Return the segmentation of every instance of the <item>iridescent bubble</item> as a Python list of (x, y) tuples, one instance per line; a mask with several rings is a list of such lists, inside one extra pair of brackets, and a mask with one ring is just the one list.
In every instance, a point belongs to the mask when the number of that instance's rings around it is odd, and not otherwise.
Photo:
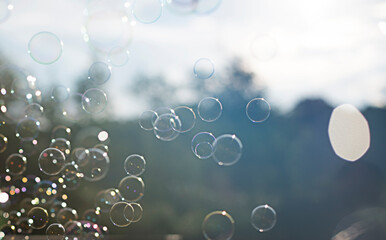
[(140, 155), (136, 154), (132, 154), (125, 159), (124, 166), (126, 173), (130, 175), (136, 176), (140, 176), (145, 170), (146, 162), (144, 157)]
[(53, 223), (47, 227), (46, 232), (47, 240), (61, 240), (64, 238), (65, 230), (62, 224), (57, 223)]
[(176, 108), (174, 108), (174, 110), (175, 114), (181, 123), (181, 127), (178, 129), (173, 127), (177, 126), (174, 124), (171, 125), (173, 129), (174, 130), (180, 133), (184, 133), (189, 131), (193, 129), (195, 125), (196, 120), (196, 116), (193, 110), (193, 109), (190, 108), (186, 106), (180, 106)]
[(223, 0), (198, 0), (198, 3), (195, 9), (195, 13), (197, 14), (204, 15), (209, 14), (215, 11), (221, 5), (222, 1)]
[(33, 35), (28, 44), (28, 52), (32, 59), (36, 62), (42, 64), (51, 64), (57, 61), (61, 57), (63, 49), (63, 42), (54, 34), (50, 32), (39, 32)]
[(32, 229), (41, 229), (45, 227), (48, 223), (49, 219), (48, 213), (44, 208), (38, 207), (34, 207), (29, 211), (27, 215), (29, 219), (28, 221)]
[(109, 169), (110, 164), (110, 160), (108, 154), (99, 149), (94, 148), (90, 148), (82, 152), (80, 157), (78, 158), (82, 161), (78, 161), (78, 165), (79, 169), (84, 175), (84, 179), (88, 181), (98, 181), (102, 179), (106, 176)]
[(20, 154), (11, 154), (6, 160), (5, 162), (5, 166), (6, 172), (12, 175), (20, 175), (24, 173), (27, 168), (27, 158)]
[(133, 6), (132, 9), (133, 15), (137, 21), (138, 21), (145, 24), (150, 24), (155, 22), (161, 17), (163, 9), (163, 1), (161, 0), (134, 0)]
[(127, 205), (124, 210), (124, 215), (126, 219), (132, 222), (137, 222), (141, 220), (143, 212), (143, 210), (142, 206), (138, 203), (130, 203), (129, 206), (130, 204), (129, 208)]
[(82, 106), (85, 111), (92, 114), (100, 113), (101, 112), (106, 108), (107, 104), (107, 96), (105, 92), (100, 89), (92, 88), (90, 89), (89, 89), (83, 94), (82, 99)]
[(8, 144), (8, 138), (6, 137), (2, 134), (0, 134), (0, 153), (4, 152), (7, 148)]
[(200, 132), (195, 135), (192, 140), (191, 147), (192, 150), (195, 155), (200, 159), (207, 159), (211, 157), (214, 149), (213, 144), (216, 139), (212, 133), (206, 132)]
[(0, 23), (2, 23), (6, 21), (9, 18), (14, 7), (10, 2), (9, 0), (0, 0)]
[(105, 191), (105, 195), (104, 198), (106, 202), (106, 204), (111, 205), (112, 205), (122, 200), (122, 198), (118, 189), (112, 188), (110, 188)]
[(55, 101), (56, 102), (63, 102), (67, 100), (70, 96), (70, 94), (71, 90), (67, 87), (60, 85), (53, 87), (51, 94), (51, 99)]
[(243, 146), (240, 140), (236, 135), (228, 134), (224, 134), (219, 137), (214, 141), (213, 146), (214, 150), (212, 155), (215, 161), (221, 166), (229, 166), (234, 164), (240, 160), (242, 154), (242, 150)]
[(154, 133), (157, 138), (163, 141), (171, 141), (178, 137), (179, 136), (179, 132), (174, 129), (181, 129), (181, 122), (177, 117), (175, 114), (167, 113), (160, 115), (159, 116), (154, 123)]
[(74, 221), (78, 219), (78, 215), (76, 210), (72, 208), (62, 208), (58, 213), (56, 218), (59, 223), (64, 225), (68, 222)]
[(25, 110), (25, 116), (28, 117), (36, 119), (41, 118), (43, 115), (44, 110), (42, 106), (41, 105), (36, 103), (31, 103), (33, 104), (29, 104)]
[(130, 54), (128, 50), (124, 48), (120, 47), (114, 47), (109, 51), (107, 61), (110, 64), (116, 67), (121, 67), (127, 64), (129, 60), (129, 54)]
[(272, 37), (268, 35), (259, 35), (253, 39), (251, 46), (251, 51), (253, 56), (258, 60), (262, 61), (266, 61), (270, 60), (275, 57), (277, 52), (278, 46), (276, 40)]
[(51, 133), (51, 139), (62, 138), (66, 138), (64, 139), (70, 140), (71, 134), (71, 128), (68, 127), (63, 125), (59, 125), (59, 126), (54, 127)]
[(25, 156), (31, 156), (35, 154), (37, 152), (38, 148), (38, 142), (36, 139), (30, 140), (26, 139), (28, 140), (21, 140), (20, 143), (18, 151), (21, 154)]
[(105, 83), (110, 79), (111, 75), (111, 67), (105, 63), (103, 62), (94, 62), (90, 67), (88, 73), (88, 79), (90, 79), (93, 83), (97, 85), (101, 85)]
[(212, 97), (207, 97), (205, 98), (204, 98), (199, 102), (197, 112), (198, 110), (198, 114), (203, 121), (210, 122), (216, 121), (221, 116), (222, 112), (222, 105), (220, 101), (216, 98)]
[(234, 225), (235, 223), (232, 217), (225, 211), (214, 211), (209, 214), (205, 217), (202, 225), (203, 233), (204, 237), (209, 240), (227, 240), (231, 239), (234, 233), (235, 227)]
[(195, 63), (193, 67), (193, 72), (195, 76), (196, 77), (200, 79), (207, 79), (213, 76), (214, 72), (215, 72), (214, 65), (214, 64), (210, 59), (206, 58), (199, 58)]
[(59, 150), (55, 148), (48, 148), (44, 150), (43, 150), (39, 157), (38, 161), (39, 167), (41, 171), (48, 175), (56, 175), (60, 173), (63, 169), (65, 165), (65, 158), (66, 160), (64, 153)]
[(246, 108), (246, 112), (247, 116), (252, 122), (257, 122), (255, 123), (266, 121), (270, 115), (271, 108), (269, 103), (263, 98), (254, 98), (247, 104)]
[(101, 217), (100, 215), (100, 211), (99, 211), (95, 209), (89, 209), (87, 210), (83, 213), (82, 218), (83, 219), (87, 221), (94, 222), (92, 223), (97, 223), (99, 222)]
[(118, 227), (124, 227), (128, 226), (131, 222), (125, 216), (125, 212), (129, 212), (130, 208), (133, 213), (134, 211), (130, 204), (126, 202), (116, 202), (111, 208), (109, 213), (110, 219), (113, 224)]
[(147, 111), (142, 112), (140, 116), (139, 117), (139, 124), (142, 129), (149, 131), (154, 129), (154, 124), (157, 118), (158, 118), (158, 114), (154, 111), (150, 110), (145, 110)]
[(64, 138), (54, 138), (56, 139), (52, 139), (49, 147), (51, 148), (55, 148), (59, 150), (63, 153), (64, 153), (66, 157), (70, 155), (71, 151), (71, 145), (70, 141)]
[(83, 227), (80, 221), (69, 221), (64, 224), (65, 232), (65, 240), (76, 240), (81, 239), (81, 236), (83, 232)]
[(40, 122), (35, 119), (31, 118), (24, 118), (17, 124), (16, 129), (16, 137), (20, 138), (20, 139), (24, 140), (28, 139), (29, 140), (35, 139), (38, 137), (40, 128)]
[(260, 232), (265, 232), (270, 230), (275, 226), (277, 218), (275, 210), (271, 207), (269, 205), (265, 204), (266, 205), (261, 205), (257, 207), (252, 211), (251, 216), (251, 222), (252, 226)]
[(145, 186), (143, 181), (142, 178), (133, 176), (127, 176), (120, 181), (118, 189), (121, 194), (122, 197), (127, 201), (131, 202), (135, 202), (139, 200), (143, 197), (144, 193), (144, 190)]

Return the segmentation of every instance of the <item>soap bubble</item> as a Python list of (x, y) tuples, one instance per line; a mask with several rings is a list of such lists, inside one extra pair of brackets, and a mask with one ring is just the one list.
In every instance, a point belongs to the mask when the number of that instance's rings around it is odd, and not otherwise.
[(31, 103), (33, 104), (29, 104), (25, 110), (25, 116), (28, 117), (36, 119), (41, 118), (43, 115), (44, 110), (42, 106), (41, 105), (36, 103)]
[[(37, 183), (34, 187), (33, 194), (34, 198), (37, 198), (38, 202), (41, 203), (50, 203), (54, 201), (57, 197), (59, 194), (59, 186), (58, 184), (48, 180), (44, 180)], [(36, 201), (35, 199), (31, 201)]]
[(160, 115), (159, 116), (154, 123), (154, 133), (157, 138), (163, 141), (171, 141), (178, 137), (179, 136), (179, 132), (175, 130), (179, 129), (181, 129), (181, 121), (177, 118), (175, 114), (167, 113), (164, 114)]
[(209, 14), (213, 12), (221, 5), (222, 1), (223, 0), (198, 0), (198, 3), (195, 9), (195, 13), (198, 14), (202, 15)]
[(20, 175), (24, 173), (27, 167), (27, 158), (20, 154), (18, 154), (14, 153), (16, 154), (12, 154), (6, 159), (5, 164), (5, 166), (6, 172), (12, 175)]
[(37, 152), (38, 148), (38, 142), (36, 139), (30, 140), (26, 139), (28, 140), (21, 140), (19, 146), (18, 152), (23, 155), (26, 156), (31, 156), (35, 154)]
[(100, 89), (92, 88), (90, 89), (89, 89), (83, 94), (82, 99), (82, 106), (85, 111), (92, 114), (100, 113), (101, 112), (106, 108), (107, 104), (107, 96), (105, 92)]
[(139, 177), (131, 176), (127, 176), (120, 181), (118, 189), (121, 194), (122, 197), (127, 201), (131, 202), (135, 202), (139, 200), (143, 197), (144, 193), (144, 190), (145, 186), (143, 180)]
[(49, 213), (51, 218), (56, 218), (57, 213), (62, 209), (66, 207), (67, 207), (67, 203), (63, 201), (55, 199), (51, 204), (49, 209)]
[(202, 225), (203, 233), (204, 237), (209, 240), (227, 240), (231, 239), (234, 233), (234, 223), (235, 223), (232, 217), (225, 211), (214, 211), (207, 215), (204, 220)]
[(266, 120), (267, 120), (270, 115), (271, 108), (269, 103), (263, 98), (254, 98), (247, 104), (246, 109), (246, 113), (248, 118), (253, 122), (262, 122)]
[(220, 101), (216, 98), (212, 97), (206, 97), (199, 102), (197, 112), (198, 110), (198, 114), (202, 120), (208, 122), (212, 122), (216, 120), (221, 116), (222, 112), (222, 105)]
[(142, 129), (147, 130), (153, 130), (154, 128), (154, 123), (158, 117), (158, 115), (155, 111), (149, 110), (145, 110), (147, 111), (142, 112), (140, 116), (139, 117), (139, 124)]
[(71, 145), (70, 141), (64, 138), (54, 138), (56, 139), (52, 139), (49, 147), (51, 148), (55, 148), (59, 150), (63, 153), (64, 153), (67, 158), (70, 155), (71, 151)]
[(29, 211), (27, 217), (28, 215), (29, 220), (28, 221), (32, 229), (40, 229), (44, 228), (47, 224), (49, 220), (48, 212), (43, 208), (39, 207), (34, 207)]
[(8, 138), (4, 136), (4, 135), (0, 133), (0, 153), (4, 152), (7, 148), (8, 144)]
[(100, 144), (96, 144), (93, 148), (99, 149), (106, 153), (110, 152), (109, 151), (109, 147), (105, 144), (99, 143)]
[(64, 153), (59, 150), (55, 148), (46, 148), (40, 155), (38, 161), (40, 170), (46, 174), (49, 175), (56, 175), (60, 173), (63, 169), (65, 164), (65, 157)]
[(116, 67), (121, 67), (125, 65), (126, 65), (129, 60), (129, 54), (130, 54), (128, 50), (124, 48), (120, 47), (114, 47), (109, 51), (107, 61), (110, 64)]
[(53, 223), (47, 227), (46, 232), (47, 240), (61, 240), (64, 238), (65, 230), (62, 224), (57, 223)]
[(69, 221), (64, 224), (65, 232), (65, 240), (69, 240), (71, 239), (75, 240), (82, 239), (80, 238), (83, 232), (83, 227), (81, 223), (81, 222), (73, 220)]
[(106, 64), (107, 63), (101, 62), (94, 62), (90, 67), (88, 71), (88, 79), (90, 79), (94, 84), (101, 85), (105, 83), (110, 79), (111, 75), (111, 67)]
[(242, 149), (243, 147), (241, 142), (237, 136), (233, 134), (234, 135), (228, 134), (224, 134), (219, 137), (214, 141), (213, 146), (214, 150), (212, 155), (215, 161), (221, 166), (229, 166), (234, 164), (240, 160), (242, 153)]
[(194, 12), (197, 7), (199, 1), (197, 0), (168, 0), (166, 1), (167, 5), (166, 6), (171, 10), (174, 12), (182, 14), (189, 14), (193, 12)]
[(10, 2), (9, 0), (0, 0), (0, 23), (2, 23), (6, 21), (9, 18), (14, 7)]
[(265, 204), (266, 205), (261, 205), (257, 207), (252, 211), (251, 216), (251, 223), (254, 228), (261, 232), (265, 232), (270, 230), (275, 226), (277, 217), (276, 214), (275, 210), (271, 207), (269, 205)]
[(214, 64), (210, 59), (206, 58), (199, 58), (195, 63), (193, 67), (194, 76), (200, 79), (207, 79), (213, 76), (215, 70), (214, 69)]
[(95, 197), (95, 205), (96, 209), (100, 211), (105, 213), (109, 211), (110, 209), (110, 205), (107, 204), (105, 198), (105, 190), (102, 190), (98, 192)]
[[(68, 222), (74, 221), (78, 219), (78, 215), (76, 210), (71, 208), (62, 208), (58, 213), (56, 218), (59, 223), (64, 225)], [(66, 229), (66, 226), (65, 227)]]
[(213, 144), (216, 139), (213, 135), (212, 133), (206, 132), (200, 132), (195, 135), (192, 140), (191, 147), (192, 150), (195, 155), (200, 159), (207, 159), (212, 156), (214, 148), (213, 149)]
[(55, 101), (56, 102), (63, 102), (69, 99), (71, 90), (65, 86), (59, 85), (54, 87), (53, 88), (51, 92), (51, 99)]
[(78, 178), (79, 174), (78, 167), (74, 162), (70, 163), (66, 163), (63, 170), (62, 169), (61, 175), (63, 178), (69, 181), (73, 180), (77, 178)]
[(84, 174), (84, 178), (85, 180), (95, 182), (93, 181), (98, 181), (102, 179), (106, 176), (109, 169), (110, 164), (110, 160), (108, 154), (99, 149), (95, 148), (89, 148), (91, 149), (87, 149), (81, 153), (77, 163), (80, 171)]
[(259, 35), (253, 39), (251, 46), (251, 51), (253, 56), (258, 60), (262, 61), (266, 61), (270, 60), (275, 57), (278, 47), (276, 40), (272, 37), (268, 35)]
[(174, 108), (174, 110), (175, 114), (181, 123), (181, 127), (177, 128), (174, 127), (177, 125), (173, 124), (171, 125), (173, 129), (174, 130), (180, 133), (188, 132), (194, 128), (196, 120), (196, 116), (194, 112), (191, 108), (184, 106), (180, 106), (176, 108)]
[(161, 16), (162, 15), (163, 7), (163, 1), (161, 0), (134, 0), (132, 12), (136, 20), (142, 23), (149, 24), (156, 22)]
[(71, 134), (71, 128), (68, 127), (63, 125), (59, 125), (59, 126), (54, 127), (51, 133), (51, 139), (62, 138), (66, 138), (64, 139), (70, 140)]
[(108, 188), (110, 189), (105, 190), (105, 194), (104, 198), (106, 202), (106, 204), (111, 205), (112, 205), (122, 200), (122, 198), (118, 189), (112, 188)]
[(16, 137), (20, 138), (20, 139), (24, 140), (28, 139), (29, 140), (35, 139), (38, 137), (40, 128), (40, 122), (32, 118), (24, 118), (17, 124), (16, 129)]
[(43, 64), (51, 64), (55, 62), (59, 59), (62, 54), (63, 48), (63, 42), (54, 34), (50, 32), (39, 32), (32, 36), (28, 44), (28, 52), (32, 59), (38, 63)]
[(130, 204), (126, 202), (116, 202), (111, 208), (109, 213), (110, 219), (113, 224), (118, 227), (125, 227), (127, 226), (132, 222), (125, 217), (126, 214), (125, 213), (131, 210), (133, 213), (134, 211)]
[(143, 212), (143, 210), (142, 206), (138, 203), (130, 203), (129, 206), (130, 204), (129, 208), (127, 205), (124, 210), (124, 215), (126, 219), (132, 222), (137, 222), (141, 220)]
[(132, 154), (125, 159), (124, 166), (126, 173), (130, 175), (136, 176), (140, 176), (145, 170), (146, 162), (144, 157), (140, 155), (136, 154)]

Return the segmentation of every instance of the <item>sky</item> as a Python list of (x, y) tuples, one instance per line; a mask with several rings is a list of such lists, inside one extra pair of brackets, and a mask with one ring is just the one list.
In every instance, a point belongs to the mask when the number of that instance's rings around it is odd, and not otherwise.
[[(211, 14), (182, 14), (174, 12), (165, 4), (160, 18), (152, 24), (142, 24), (130, 15), (128, 21), (133, 25), (128, 48), (130, 52), (128, 63), (122, 67), (113, 67), (111, 79), (103, 87), (107, 89), (108, 97), (114, 107), (116, 118), (124, 118), (136, 116), (147, 108), (143, 101), (139, 101), (136, 97), (127, 95), (127, 87), (135, 76), (142, 72), (153, 76), (164, 76), (167, 81), (181, 86), (194, 76), (192, 69), (196, 60), (203, 57), (211, 59), (214, 63), (216, 76), (220, 77), (226, 74), (224, 70), (231, 59), (239, 56), (268, 89), (266, 97), (273, 107), (284, 111), (289, 110), (300, 100), (307, 97), (323, 97), (334, 106), (346, 103), (352, 104), (360, 108), (369, 105), (386, 106), (386, 12), (386, 2), (371, 0), (289, 0), (223, 0)], [(106, 54), (94, 50), (84, 39), (83, 31), (88, 18), (84, 11), (90, 4), (85, 0), (38, 0), (32, 1), (14, 0), (9, 2), (13, 7), (9, 18), (0, 24), (0, 52), (14, 64), (36, 76), (42, 89), (57, 85), (72, 86), (79, 77), (86, 75), (91, 64), (96, 60), (106, 61)], [(56, 34), (63, 42), (63, 54), (57, 62), (47, 65), (36, 63), (28, 54), (28, 42), (34, 34), (41, 31), (48, 31)], [(260, 36), (269, 36), (268, 47), (272, 47), (275, 54), (271, 59), (265, 60), (257, 59), (251, 50), (254, 42)], [(107, 36), (117, 30), (116, 26), (110, 26), (107, 20), (103, 27), (95, 29), (97, 37)], [(114, 6), (113, 1), (102, 0), (109, 3), (107, 9)], [(209, 4), (220, 0), (207, 0)], [(89, 17), (94, 8), (89, 7)], [(197, 101), (193, 97), (185, 101)], [(156, 6), (149, 10), (157, 11)]]

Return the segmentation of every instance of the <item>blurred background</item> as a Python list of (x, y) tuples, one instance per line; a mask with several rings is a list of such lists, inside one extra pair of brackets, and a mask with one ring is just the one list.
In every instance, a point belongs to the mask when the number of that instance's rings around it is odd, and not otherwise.
[[(330, 0), (259, 1), (202, 0), (134, 1), (108, 0), (78, 1), (68, 0), (48, 1), (0, 0), (0, 133), (7, 138), (6, 146), (0, 154), (1, 190), (12, 198), (1, 206), (3, 228), (13, 224), (18, 230), (23, 213), (11, 222), (11, 211), (29, 210), (29, 194), (9, 194), (24, 176), (33, 176), (59, 183), (60, 176), (50, 177), (39, 170), (39, 154), (51, 144), (55, 128), (72, 129), (64, 134), (71, 143), (71, 149), (92, 147), (102, 143), (111, 161), (107, 175), (97, 182), (77, 178), (47, 203), (38, 203), (51, 213), (53, 201), (60, 201), (77, 211), (80, 221), (86, 210), (98, 208), (98, 193), (105, 189), (116, 188), (127, 174), (123, 166), (126, 156), (140, 153), (146, 160), (146, 170), (141, 176), (145, 184), (145, 194), (139, 202), (143, 208), (142, 220), (122, 228), (114, 226), (109, 219), (108, 205), (95, 222), (108, 228), (107, 239), (203, 239), (202, 226), (205, 216), (212, 211), (227, 211), (234, 219), (233, 239), (328, 239), (341, 240), (386, 238), (386, 147), (386, 67), (386, 2), (377, 0), (334, 1)], [(337, 156), (331, 146), (328, 134), (329, 119), (334, 107), (346, 103), (352, 104), (360, 109), (370, 126), (371, 146), (365, 155), (356, 162), (348, 162)], [(179, 106), (191, 107), (197, 116), (193, 130), (180, 134), (174, 141), (163, 141), (154, 136), (153, 131), (144, 131), (137, 122), (142, 112), (163, 107), (175, 108)], [(191, 148), (192, 139), (198, 132), (211, 132), (216, 137), (225, 134), (235, 134), (243, 144), (241, 160), (231, 166), (219, 166), (213, 159), (197, 159)], [(26, 143), (15, 135), (31, 104), (38, 104), (45, 110), (35, 118), (39, 120), (39, 134)], [(277, 222), (273, 229), (261, 233), (251, 225), (251, 213), (254, 208), (268, 203), (277, 213)], [(222, 102), (222, 115), (214, 122), (205, 122), (198, 116), (197, 105), (205, 97), (215, 97)], [(271, 106), (269, 118), (259, 123), (252, 122), (246, 115), (246, 106), (252, 98), (265, 98)], [(13, 153), (27, 155), (27, 170), (8, 181), (5, 160)], [(98, 106), (85, 107), (83, 94), (89, 89), (102, 89), (107, 97), (106, 106), (98, 110)], [(35, 34), (43, 31), (55, 34), (58, 41), (33, 42)], [(45, 229), (19, 232), (20, 237), (27, 234), (44, 235)], [(209, 64), (197, 69), (198, 59), (209, 59)], [(339, 233), (351, 227), (357, 230), (345, 235)], [(60, 204), (48, 221), (54, 222)], [(200, 77), (200, 73), (212, 72), (209, 77)], [(101, 132), (108, 133), (108, 137), (101, 137)], [(359, 227), (353, 223), (364, 223)], [(215, 239), (229, 239), (223, 236)]]

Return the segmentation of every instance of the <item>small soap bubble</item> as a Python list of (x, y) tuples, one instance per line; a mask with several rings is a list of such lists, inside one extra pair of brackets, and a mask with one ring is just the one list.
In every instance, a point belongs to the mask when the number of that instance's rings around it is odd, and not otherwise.
[(28, 213), (27, 215), (29, 219), (28, 220), (29, 223), (31, 228), (36, 229), (41, 229), (45, 227), (48, 223), (49, 219), (48, 213), (44, 208), (38, 207), (33, 207)]
[(61, 175), (63, 178), (69, 181), (71, 181), (77, 178), (78, 178), (79, 174), (78, 167), (74, 162), (70, 163), (66, 163), (63, 170), (62, 169)]
[(142, 129), (149, 131), (154, 129), (154, 124), (157, 118), (158, 118), (158, 114), (154, 111), (150, 110), (145, 110), (147, 111), (142, 112), (140, 116), (139, 117), (139, 124)]
[(33, 104), (29, 104), (25, 110), (25, 116), (28, 117), (35, 119), (41, 118), (43, 115), (44, 110), (42, 106), (40, 104), (36, 103), (31, 103)]
[(129, 208), (127, 205), (124, 210), (124, 215), (126, 219), (132, 222), (137, 222), (141, 220), (143, 212), (143, 210), (142, 206), (138, 203), (130, 203), (129, 206), (130, 204)]
[(70, 89), (64, 86), (60, 85), (53, 87), (53, 88), (51, 92), (51, 99), (55, 101), (56, 102), (60, 103), (66, 101), (68, 99), (69, 99), (71, 91)]
[(4, 152), (7, 148), (8, 144), (8, 138), (4, 136), (4, 135), (0, 133), (0, 153)]
[(197, 112), (198, 110), (198, 114), (203, 121), (210, 122), (216, 121), (221, 115), (222, 113), (222, 105), (220, 101), (216, 98), (212, 97), (207, 97), (205, 98), (204, 98), (199, 102)]
[(69, 222), (74, 221), (78, 219), (78, 215), (76, 210), (72, 208), (63, 208), (57, 213), (57, 217), (56, 218), (59, 223), (64, 225), (66, 229), (66, 227), (65, 224)]
[(80, 172), (82, 172), (84, 176), (84, 179), (88, 181), (98, 181), (102, 179), (106, 176), (110, 166), (110, 161), (109, 157), (107, 153), (99, 149), (95, 148), (91, 148), (85, 150), (81, 152), (77, 162)]
[(72, 221), (69, 221), (64, 224), (65, 232), (65, 240), (76, 240), (81, 239), (81, 236), (84, 230), (81, 222), (77, 221), (73, 220), (75, 221), (70, 220)]
[(173, 113), (164, 113), (166, 114), (159, 115), (159, 116), (154, 123), (154, 133), (157, 138), (163, 141), (171, 141), (178, 137), (180, 133), (174, 129), (181, 129), (181, 122), (177, 116)]
[(132, 213), (130, 214), (128, 213), (129, 211), (134, 212), (134, 210), (130, 204), (126, 202), (116, 202), (111, 208), (109, 214), (110, 219), (113, 224), (118, 227), (125, 227), (129, 225), (130, 225), (131, 221), (126, 218), (126, 213), (131, 216), (134, 214)]
[(269, 103), (263, 98), (254, 98), (247, 104), (246, 109), (246, 113), (248, 118), (253, 122), (258, 123), (267, 120), (270, 115), (271, 108)]
[(221, 166), (230, 166), (236, 163), (240, 160), (242, 154), (242, 150), (243, 146), (240, 140), (236, 135), (228, 134), (224, 134), (219, 137), (214, 141), (213, 146), (214, 150), (212, 155), (215, 161)]
[(142, 178), (133, 176), (127, 176), (120, 181), (118, 189), (121, 194), (122, 198), (130, 202), (135, 202), (139, 200), (143, 197), (144, 193), (144, 190), (145, 186), (143, 181)]
[(94, 114), (102, 112), (106, 107), (107, 105), (107, 96), (105, 92), (100, 89), (94, 88), (90, 88), (92, 89), (89, 89), (83, 94), (82, 99), (82, 106), (83, 108), (87, 113)]
[(234, 233), (235, 227), (234, 225), (235, 223), (231, 215), (230, 215), (225, 211), (215, 211), (210, 213), (204, 218), (204, 220), (202, 226), (203, 234), (205, 238), (205, 239), (210, 240), (218, 239), (219, 240), (227, 240), (231, 239)]
[(103, 62), (94, 62), (90, 67), (88, 73), (88, 79), (92, 81), (93, 83), (97, 85), (101, 85), (105, 83), (110, 79), (111, 75), (111, 67), (105, 63)]
[(261, 205), (252, 210), (251, 217), (251, 222), (252, 226), (260, 232), (265, 232), (270, 230), (275, 226), (277, 218), (275, 210), (271, 207), (269, 205), (265, 204), (266, 205)]
[(5, 162), (5, 166), (6, 172), (10, 174), (15, 176), (23, 174), (27, 168), (27, 158), (20, 154), (11, 154), (6, 160)]
[(136, 154), (132, 154), (125, 159), (124, 166), (126, 173), (130, 175), (136, 176), (140, 176), (145, 170), (146, 162), (144, 157), (140, 155)]
[(105, 191), (105, 195), (104, 198), (106, 202), (106, 204), (111, 205), (112, 205), (122, 200), (122, 198), (118, 189), (112, 188), (110, 188)]
[(128, 50), (124, 48), (120, 47), (114, 47), (109, 51), (107, 61), (110, 64), (116, 67), (121, 67), (127, 64), (129, 60), (129, 54), (130, 54)]
[(207, 159), (211, 157), (214, 149), (213, 144), (216, 139), (212, 133), (208, 132), (199, 132), (193, 137), (191, 145), (191, 148), (194, 154), (200, 159)]
[(21, 140), (19, 146), (18, 152), (23, 155), (26, 156), (31, 156), (38, 152), (38, 141), (35, 139), (32, 140)]
[(132, 11), (135, 18), (138, 21), (145, 24), (150, 24), (155, 22), (161, 17), (163, 10), (163, 1), (161, 0), (134, 0)]
[(65, 158), (66, 160), (64, 153), (59, 150), (55, 148), (46, 148), (40, 155), (38, 161), (39, 167), (42, 172), (48, 175), (56, 175), (60, 173), (63, 169), (65, 165)]
[(178, 129), (175, 128), (176, 125), (174, 124), (171, 125), (173, 129), (174, 130), (178, 132), (183, 133), (187, 132), (193, 129), (195, 125), (196, 120), (196, 116), (193, 110), (193, 109), (190, 108), (186, 106), (180, 106), (176, 108), (174, 108), (174, 110), (175, 114), (181, 123), (181, 127)]
[(28, 44), (28, 52), (32, 59), (36, 62), (42, 64), (51, 64), (57, 61), (61, 57), (63, 50), (63, 43), (54, 33), (48, 32), (39, 32), (33, 35)]
[(60, 240), (64, 239), (65, 230), (62, 224), (57, 223), (53, 223), (47, 227), (46, 232), (47, 240)]
[(24, 118), (17, 124), (16, 129), (16, 137), (20, 138), (22, 140), (30, 140), (35, 139), (38, 137), (40, 128), (40, 123), (38, 120), (31, 118)]
[(251, 44), (251, 51), (253, 56), (258, 60), (262, 61), (266, 61), (270, 60), (275, 57), (277, 52), (278, 46), (276, 40), (272, 36), (266, 35), (258, 35), (258, 36), (254, 38)]
[(64, 153), (67, 158), (70, 155), (71, 151), (71, 145), (70, 141), (64, 138), (54, 138), (56, 139), (52, 139), (49, 147), (51, 148), (55, 148), (59, 150), (63, 153)]
[(208, 78), (212, 77), (215, 71), (214, 66), (214, 64), (210, 59), (206, 58), (199, 58), (195, 63), (193, 67), (193, 72), (196, 78), (203, 79), (208, 79)]

